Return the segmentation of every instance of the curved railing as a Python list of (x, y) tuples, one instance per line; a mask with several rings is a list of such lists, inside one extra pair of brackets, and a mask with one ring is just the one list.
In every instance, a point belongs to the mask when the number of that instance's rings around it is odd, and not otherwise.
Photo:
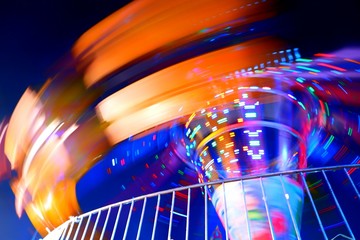
[[(229, 239), (227, 221), (223, 224), (219, 223), (214, 229), (212, 221), (218, 221), (211, 209), (213, 208), (208, 192), (211, 186), (220, 185), (225, 189), (228, 182), (239, 182), (243, 184), (251, 180), (258, 180), (263, 190), (263, 178), (278, 177), (282, 184), (283, 194), (277, 197), (285, 200), (292, 219), (291, 225), (295, 232), (296, 239), (355, 239), (360, 233), (356, 226), (357, 221), (354, 217), (356, 209), (360, 209), (360, 195), (359, 191), (360, 177), (360, 164), (354, 164), (331, 167), (313, 168), (272, 173), (253, 176), (245, 176), (241, 178), (191, 185), (145, 195), (106, 206), (69, 219), (60, 226), (48, 234), (43, 240), (54, 239), (142, 239)], [(295, 221), (289, 201), (289, 197), (283, 179), (289, 176), (298, 179), (303, 186), (305, 195), (301, 227)], [(251, 239), (250, 232), (250, 227), (247, 220), (248, 236), (242, 236), (241, 239)], [(144, 215), (152, 215), (152, 221), (144, 223)], [(267, 216), (269, 226), (273, 229), (276, 223)], [(202, 219), (196, 227), (191, 223), (194, 218)], [(193, 213), (195, 208), (199, 213), (199, 206), (203, 207), (201, 216)], [(266, 193), (262, 191), (265, 206), (267, 206)], [(180, 229), (181, 234), (174, 234), (174, 228)], [(178, 219), (182, 219), (185, 224), (180, 224)], [(196, 236), (190, 235), (193, 231), (197, 232)], [(160, 219), (160, 213), (167, 216)]]

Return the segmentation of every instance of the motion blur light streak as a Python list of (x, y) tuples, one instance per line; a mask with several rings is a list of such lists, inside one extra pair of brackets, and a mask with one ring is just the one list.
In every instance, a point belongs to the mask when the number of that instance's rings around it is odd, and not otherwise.
[[(39, 92), (28, 89), (20, 100), (9, 122), (5, 140), (5, 152), (17, 174), (11, 183), (16, 196), (16, 209), (19, 216), (24, 208), (39, 233), (43, 235), (61, 225), (62, 238), (108, 238), (151, 236), (159, 240), (162, 236), (197, 239), (206, 237), (210, 234), (232, 239), (296, 239), (321, 233), (325, 238), (340, 235), (353, 237), (360, 232), (354, 226), (356, 221), (344, 219), (341, 204), (345, 200), (334, 194), (333, 185), (334, 173), (315, 170), (305, 177), (304, 172), (290, 172), (309, 168), (359, 163), (360, 123), (359, 78), (360, 50), (354, 48), (328, 54), (320, 53), (311, 58), (302, 58), (299, 50), (272, 36), (271, 18), (278, 9), (280, 2), (267, 0), (225, 1), (202, 0), (198, 1), (162, 1), (149, 0), (133, 2), (113, 14), (80, 37), (73, 47), (74, 64), (48, 80)], [(344, 187), (356, 189), (343, 195), (352, 197), (354, 211), (360, 208), (357, 186), (360, 181), (359, 171), (356, 166), (342, 174)], [(184, 189), (152, 198), (146, 196), (141, 207), (137, 197), (182, 186), (191, 186), (202, 182), (201, 188)], [(106, 215), (91, 210), (131, 198), (127, 203), (108, 208)], [(134, 219), (141, 219), (139, 224), (129, 224)], [(316, 212), (308, 212), (310, 203)], [(320, 226), (313, 224), (314, 214)], [(223, 183), (232, 179), (244, 180)], [(190, 218), (190, 214), (204, 217)], [(78, 217), (83, 212), (89, 213)]]

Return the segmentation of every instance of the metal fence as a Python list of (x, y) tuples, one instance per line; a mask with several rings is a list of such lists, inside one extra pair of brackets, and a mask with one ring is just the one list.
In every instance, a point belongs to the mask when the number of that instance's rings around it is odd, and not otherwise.
[[(71, 218), (49, 234), (44, 240), (53, 239), (67, 240), (72, 239), (202, 239), (234, 239), (229, 234), (229, 227), (225, 209), (225, 220), (221, 221), (217, 215), (211, 200), (209, 192), (213, 186), (221, 186), (224, 190), (229, 182), (240, 182), (242, 187), (248, 181), (258, 180), (261, 185), (263, 199), (268, 214), (267, 199), (264, 190), (263, 180), (273, 177), (280, 177), (282, 184), (282, 193), (277, 197), (284, 200), (291, 217), (291, 224), (294, 234), (293, 239), (357, 239), (360, 235), (358, 224), (360, 211), (360, 196), (359, 192), (360, 180), (360, 164), (355, 165), (344, 165), (333, 167), (315, 168), (289, 171), (253, 176), (247, 176), (242, 178), (192, 185), (146, 195), (109, 205), (75, 217)], [(301, 223), (294, 221), (295, 217), (290, 206), (288, 193), (283, 183), (283, 179), (290, 176), (297, 179), (302, 186), (304, 193)], [(246, 216), (247, 231), (237, 239), (252, 239), (248, 218)], [(276, 223), (267, 215), (268, 224), (272, 233)], [(276, 239), (275, 235), (271, 233), (271, 238)]]

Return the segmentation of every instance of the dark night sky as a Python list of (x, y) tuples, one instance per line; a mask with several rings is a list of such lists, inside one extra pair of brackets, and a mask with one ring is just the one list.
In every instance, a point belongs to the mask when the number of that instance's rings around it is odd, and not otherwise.
[[(0, 119), (10, 115), (20, 97), (28, 86), (39, 88), (45, 81), (54, 67), (66, 57), (75, 41), (82, 33), (101, 20), (124, 5), (128, 1), (106, 0), (39, 0), (35, 1), (21, 0), (1, 0), (0, 5)], [(14, 197), (10, 189), (8, 181), (2, 181), (0, 185), (0, 240), (21, 240), (32, 239), (34, 231), (26, 216), (19, 220), (14, 212)]]
[[(96, 23), (128, 2), (119, 0), (39, 0), (35, 1), (21, 0), (0, 0), (0, 119), (10, 115), (21, 95), (28, 86), (38, 88), (45, 82), (51, 71), (67, 54), (78, 37)], [(288, 0), (287, 4), (292, 8), (279, 22), (280, 36), (307, 54), (319, 51), (331, 51), (347, 46), (360, 46), (360, 0), (331, 1), (319, 0), (300, 0), (294, 1)], [(8, 180), (0, 183), (0, 238), (5, 240), (10, 239), (31, 239), (33, 231), (26, 218), (19, 220), (13, 213), (14, 198), (9, 187)]]

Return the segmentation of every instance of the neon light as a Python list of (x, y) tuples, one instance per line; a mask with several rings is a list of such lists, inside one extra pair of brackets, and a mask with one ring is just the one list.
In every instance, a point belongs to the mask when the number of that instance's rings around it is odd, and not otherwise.
[(257, 116), (256, 112), (253, 112), (249, 113), (245, 113), (245, 118), (255, 118)]
[(292, 96), (294, 95), (288, 94), (289, 97), (295, 100), (297, 100), (296, 97)]
[(229, 148), (234, 146), (234, 142), (229, 142), (231, 143), (227, 143), (225, 146), (225, 148)]
[(295, 79), (297, 80), (295, 81), (301, 82), (299, 83), (303, 83), (306, 79), (302, 78), (303, 77), (299, 77)]
[(352, 130), (353, 132), (352, 128), (349, 127), (348, 131), (348, 135), (351, 136), (352, 134)]
[(255, 109), (255, 105), (246, 105), (245, 104), (244, 109)]
[(341, 72), (345, 72), (346, 70), (346, 69), (335, 66), (330, 64), (324, 63), (318, 63), (319, 66), (322, 66), (330, 68)]
[(225, 117), (223, 118), (218, 120), (217, 123), (220, 124), (227, 122), (227, 118)]
[(195, 113), (191, 113), (193, 114), (189, 117), (189, 119), (186, 124), (185, 126), (187, 129), (189, 125), (191, 121), (192, 121), (196, 114)]
[(214, 159), (210, 160), (206, 165), (205, 167), (206, 171), (214, 162)]
[(338, 75), (342, 75), (343, 73), (335, 70), (331, 70), (329, 71)]
[(298, 103), (305, 111), (306, 109), (302, 102), (298, 101)]
[(318, 53), (313, 55), (317, 57), (321, 57), (330, 58), (334, 57), (336, 56), (332, 54)]
[(324, 102), (327, 116), (329, 117), (330, 116), (328, 104), (325, 102)]
[(339, 84), (338, 85), (343, 91), (344, 92), (347, 94), (348, 94), (346, 90)]
[(324, 148), (326, 151), (327, 149), (330, 145), (334, 139), (334, 137), (332, 134), (329, 139), (325, 145)]
[(319, 73), (321, 71), (316, 69), (303, 66), (296, 66), (296, 68), (297, 68), (310, 71), (311, 72)]
[(298, 62), (312, 62), (312, 60), (311, 59), (299, 58), (295, 60)]
[(190, 139), (193, 139), (197, 132), (201, 129), (201, 125), (200, 124), (196, 127), (195, 127), (191, 135), (190, 134)]
[(260, 146), (260, 141), (256, 140), (257, 141), (249, 141), (251, 147), (252, 146)]
[(360, 62), (352, 59), (345, 58), (344, 60), (355, 63), (356, 64), (360, 64)]
[(228, 89), (230, 90), (228, 90), (224, 92), (228, 94), (234, 91), (233, 89)]

